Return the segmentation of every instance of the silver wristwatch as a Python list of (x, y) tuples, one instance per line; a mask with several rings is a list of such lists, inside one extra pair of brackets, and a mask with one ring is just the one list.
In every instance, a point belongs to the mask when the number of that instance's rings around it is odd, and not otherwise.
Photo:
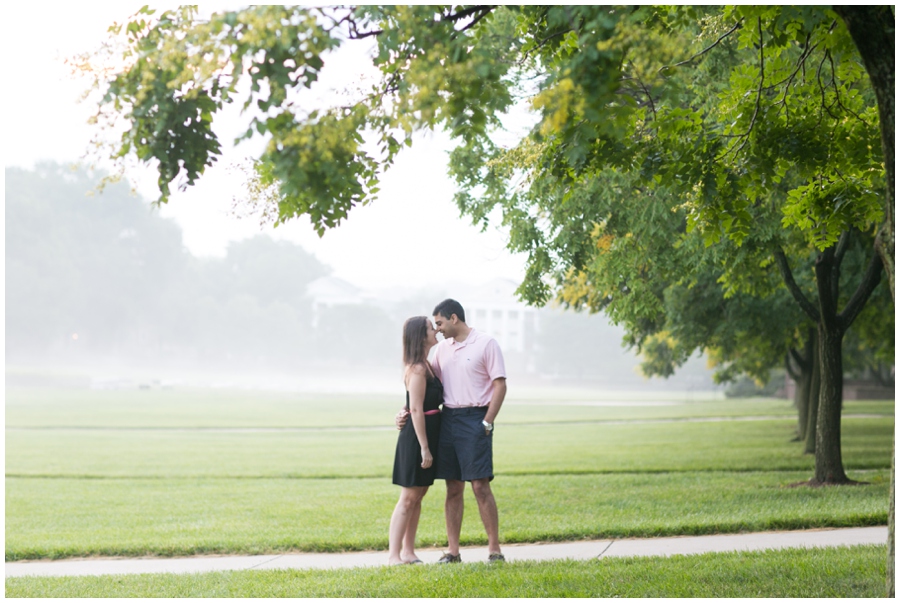
[(493, 429), (493, 424), (483, 420), (482, 423), (485, 429), (486, 434), (491, 434)]

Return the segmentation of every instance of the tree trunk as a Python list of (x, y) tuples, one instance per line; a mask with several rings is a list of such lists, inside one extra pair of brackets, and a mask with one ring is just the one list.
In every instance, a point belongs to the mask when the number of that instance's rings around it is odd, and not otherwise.
[(819, 344), (818, 345), (819, 337), (814, 338), (814, 345), (812, 349), (812, 367), (810, 379), (810, 385), (808, 393), (808, 406), (807, 425), (805, 435), (805, 441), (804, 454), (814, 454), (816, 450), (816, 444), (817, 424), (821, 384), (821, 368)]
[(821, 484), (840, 484), (849, 482), (842, 465), (841, 442), (841, 414), (843, 375), (842, 364), (842, 344), (843, 334), (840, 328), (830, 328), (822, 322), (819, 327), (819, 359), (821, 367), (821, 380), (815, 438), (815, 473), (814, 482)]
[(811, 382), (812, 371), (808, 370), (803, 370), (801, 367), (794, 398), (795, 404), (798, 415), (797, 441), (804, 441), (806, 436), (807, 430), (809, 406), (809, 390)]
[[(892, 299), (895, 303), (895, 227), (894, 214), (895, 180), (895, 22), (892, 5), (882, 6), (834, 6), (835, 10), (845, 22), (861, 56), (876, 95), (879, 111), (881, 138), (885, 165), (887, 192), (885, 206), (885, 221), (876, 238), (875, 247), (886, 271)], [(890, 498), (888, 524), (887, 578), (886, 582), (887, 596), (891, 598), (895, 596), (895, 504), (894, 472), (895, 459), (892, 452)]]
[(885, 222), (876, 237), (875, 245), (875, 249), (878, 253), (883, 263), (888, 279), (892, 299), (895, 303), (895, 267), (894, 263), (895, 241), (894, 210), (892, 199), (887, 205)]
[(849, 482), (842, 465), (840, 430), (843, 379), (842, 356), (842, 343), (844, 331), (837, 309), (838, 295), (838, 284), (840, 276), (840, 261), (848, 241), (843, 237), (838, 244), (823, 251), (816, 260), (815, 271), (819, 303), (818, 342), (820, 374), (821, 378), (815, 440), (815, 475), (812, 482), (820, 484), (840, 484)]
[(895, 478), (895, 439), (892, 445), (891, 477), (890, 482), (891, 486), (890, 491), (890, 500), (889, 505), (887, 553), (887, 597), (891, 598), (895, 598), (895, 494), (894, 490)]
[[(820, 379), (818, 402), (818, 409), (815, 415), (815, 475), (811, 482), (837, 484), (850, 482), (843, 470), (841, 456), (840, 425), (843, 380), (841, 347), (844, 333), (863, 309), (880, 281), (882, 270), (880, 259), (873, 255), (859, 284), (842, 312), (838, 313), (839, 286), (841, 273), (840, 266), (850, 243), (852, 232), (844, 231), (837, 243), (821, 252), (815, 261), (815, 275), (818, 303), (814, 304), (808, 300), (794, 279), (783, 250), (776, 248), (775, 259), (787, 287), (805, 313), (816, 322), (818, 331), (818, 363)], [(811, 423), (807, 428), (810, 433), (814, 429)]]
[(797, 388), (795, 396), (795, 403), (798, 413), (798, 441), (805, 441), (808, 433), (810, 398), (815, 362), (815, 330), (810, 327), (802, 355), (795, 353), (791, 355), (797, 363), (799, 375), (797, 381)]
[(798, 424), (795, 433), (795, 437), (792, 441), (803, 441), (803, 436), (804, 422), (802, 418), (803, 413), (800, 409), (805, 407), (802, 397), (803, 391), (803, 384), (805, 377), (799, 362), (796, 370), (793, 368), (792, 357), (799, 357), (799, 354), (791, 347), (785, 356), (786, 384), (788, 379), (792, 380), (795, 385), (793, 398), (795, 408), (798, 409)]

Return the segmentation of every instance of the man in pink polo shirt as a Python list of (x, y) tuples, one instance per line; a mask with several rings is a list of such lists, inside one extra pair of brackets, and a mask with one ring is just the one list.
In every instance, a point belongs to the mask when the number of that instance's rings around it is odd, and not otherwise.
[[(467, 326), (463, 307), (455, 300), (447, 299), (436, 306), (433, 312), (436, 329), (443, 334), (444, 340), (438, 343), (432, 365), (444, 388), (444, 400), (439, 444), (435, 456), (436, 478), (446, 480), (447, 491), (445, 513), (449, 552), (440, 559), (440, 563), (461, 562), (459, 543), (463, 513), (465, 482), (470, 481), (488, 537), (489, 561), (503, 561), (504, 557), (500, 551), (498, 513), (490, 482), (493, 478), (492, 441), (494, 422), (506, 395), (506, 372), (501, 350), (495, 338)], [(398, 415), (397, 422), (400, 427), (405, 420), (404, 410)]]

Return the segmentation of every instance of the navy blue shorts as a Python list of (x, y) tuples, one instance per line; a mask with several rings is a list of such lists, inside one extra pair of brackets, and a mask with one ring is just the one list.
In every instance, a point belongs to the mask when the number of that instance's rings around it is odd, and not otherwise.
[(462, 481), (470, 481), (485, 478), (493, 480), (492, 447), (492, 436), (486, 434), (482, 422), (487, 412), (487, 407), (448, 408), (444, 406), (441, 415), (441, 429), (438, 450), (436, 455), (436, 479), (446, 479)]

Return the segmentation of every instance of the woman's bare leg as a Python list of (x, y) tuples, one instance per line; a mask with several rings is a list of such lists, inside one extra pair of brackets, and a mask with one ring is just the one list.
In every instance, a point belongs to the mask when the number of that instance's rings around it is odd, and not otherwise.
[(419, 560), (415, 553), (415, 543), (418, 525), (421, 512), (421, 503), (428, 490), (428, 486), (420, 488), (417, 488), (420, 492), (414, 506), (410, 508), (407, 528), (404, 534), (400, 557), (405, 562), (410, 562)]
[[(420, 505), (423, 493), (419, 493), (423, 488), (415, 487), (409, 488), (403, 487), (397, 504), (392, 514), (389, 531), (389, 564), (399, 564), (404, 562), (401, 556), (401, 550), (403, 546), (412, 516), (416, 507)], [(415, 531), (412, 536), (414, 542)]]

